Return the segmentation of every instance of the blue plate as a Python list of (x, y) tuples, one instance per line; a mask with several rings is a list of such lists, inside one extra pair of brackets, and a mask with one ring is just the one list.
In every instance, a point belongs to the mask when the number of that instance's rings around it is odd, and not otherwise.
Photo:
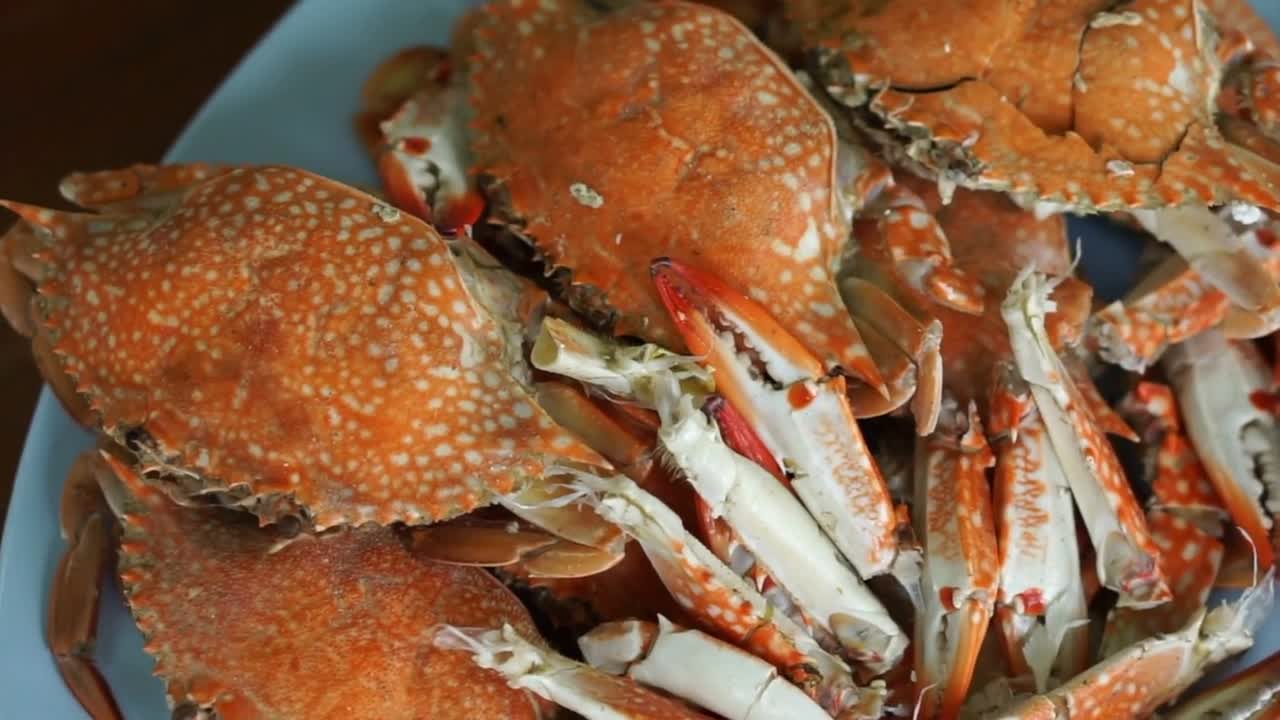
[[(414, 44), (446, 44), (451, 26), (468, 4), (465, 0), (361, 0), (305, 0), (292, 9), (239, 66), (200, 111), (169, 153), (166, 160), (291, 164), (351, 183), (373, 185), (377, 180), (351, 128), (360, 86), (378, 62), (397, 49)], [(63, 548), (58, 529), (57, 509), (62, 481), (76, 454), (90, 445), (90, 438), (73, 424), (46, 390), (41, 397), (25, 447), (0, 548), (0, 720), (75, 719), (87, 717), (62, 683), (44, 641), (45, 593)], [(152, 676), (153, 661), (142, 651), (142, 640), (115, 589), (104, 594), (96, 657), (129, 720), (164, 720), (169, 717), (162, 684)], [(1096, 220), (1072, 220), (1072, 232), (1084, 241), (1083, 267), (1104, 298), (1119, 295), (1129, 283), (1138, 245), (1118, 238), (1115, 230)], [(1280, 648), (1280, 618), (1271, 618), (1252, 652), (1232, 665), (1250, 664)], [(1254, 0), (1274, 26), (1280, 27), (1280, 4), (1272, 0)]]

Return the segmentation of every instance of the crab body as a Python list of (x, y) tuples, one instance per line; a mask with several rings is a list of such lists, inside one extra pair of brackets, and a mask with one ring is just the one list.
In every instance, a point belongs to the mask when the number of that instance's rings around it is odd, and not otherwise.
[(512, 353), (511, 322), (502, 312), (516, 313), (521, 287), (475, 269), (484, 259), (445, 242), (431, 227), (363, 193), (299, 170), (281, 168), (231, 169), (182, 167), (132, 169), (70, 178), (63, 186), (70, 198), (103, 212), (73, 215), (9, 203), (38, 234), (40, 322), (53, 340), (53, 350), (108, 434), (137, 451), (146, 469), (189, 499), (208, 497), (250, 508), (266, 520), (304, 512), (318, 528), (365, 522), (430, 522), (468, 511), (541, 476), (552, 459), (603, 463), (596, 454), (549, 419), (533, 399)]
[(1022, 2), (985, 1), (948, 5), (945, 10), (927, 2), (841, 5), (814, 0), (799, 0), (786, 4), (786, 13), (813, 56), (818, 80), (868, 134), (878, 140), (891, 157), (945, 183), (1009, 193), (1023, 205), (1080, 212), (1108, 212), (1138, 209), (1149, 229), (1180, 252), (1243, 312), (1263, 315), (1273, 328), (1280, 289), (1233, 237), (1213, 225), (1206, 206), (1238, 201), (1268, 208), (1280, 208), (1280, 169), (1271, 150), (1248, 149), (1224, 137), (1215, 121), (1215, 103), (1223, 77), (1211, 17), (1197, 0), (1137, 0), (1118, 5), (1094, 0)]

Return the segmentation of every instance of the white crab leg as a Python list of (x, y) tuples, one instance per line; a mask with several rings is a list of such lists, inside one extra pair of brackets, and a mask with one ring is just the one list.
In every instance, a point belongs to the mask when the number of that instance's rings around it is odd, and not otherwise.
[[(694, 409), (692, 398), (681, 391), (673, 360), (655, 361), (664, 351), (640, 347), (604, 349), (604, 342), (566, 324), (547, 320), (534, 352), (534, 364), (542, 369), (563, 371), (584, 382), (593, 377), (613, 394), (638, 400), (659, 410), (662, 420), (659, 441), (715, 515), (724, 517), (743, 543), (808, 616), (837, 638), (846, 651), (878, 673), (891, 667), (902, 656), (908, 641), (880, 602), (840, 558), (839, 553), (796, 497), (760, 466), (729, 449), (707, 416)], [(626, 356), (651, 358), (648, 363), (624, 362)]]
[(1026, 396), (1015, 388), (1004, 388), (1008, 396), (1002, 404), (1023, 409), (1024, 416), (1016, 420), (1016, 433), (1001, 443), (997, 455), (995, 489), (1000, 569), (998, 616), (1011, 662), (1017, 672), (1031, 672), (1039, 691), (1046, 691), (1050, 672), (1059, 664), (1059, 677), (1069, 677), (1085, 667), (1088, 644), (1084, 626), (1088, 618), (1080, 574), (1079, 552), (1069, 482), (1055, 455), (1046, 430), (1033, 404), (1022, 400)]
[(1210, 479), (1234, 520), (1248, 535), (1257, 552), (1259, 565), (1265, 569), (1274, 563), (1274, 519), (1280, 511), (1280, 425), (1271, 411), (1255, 406), (1251, 396), (1256, 392), (1269, 392), (1274, 388), (1272, 375), (1255, 346), (1245, 341), (1228, 341), (1221, 332), (1211, 329), (1169, 349), (1163, 361), (1183, 412), (1186, 431)]
[(1039, 273), (1025, 272), (1014, 282), (1000, 310), (1009, 330), (1017, 370), (1028, 384), (1054, 454), (1067, 479), (1097, 553), (1097, 568), (1102, 584), (1119, 592), (1121, 606), (1151, 606), (1167, 600), (1171, 595), (1155, 561), (1158, 551), (1146, 528), (1143, 515), (1110, 444), (1099, 429), (1078, 389), (1071, 381), (1070, 375), (1052, 346), (1045, 328), (1045, 315), (1053, 309), (1049, 297), (1054, 285)]
[(917, 440), (914, 465), (917, 515), (925, 551), (921, 583), (924, 603), (916, 610), (916, 674), (920, 687), (935, 688), (921, 699), (929, 713), (948, 720), (956, 717), (971, 682), (982, 641), (990, 621), (997, 585), (996, 542), (985, 471), (994, 463), (975, 408), (971, 405), (966, 416), (961, 415), (949, 397), (944, 403), (936, 433)]
[(579, 646), (589, 664), (611, 674), (626, 675), (647, 686), (654, 687), (690, 701), (729, 720), (826, 720), (831, 716), (798, 688), (779, 676), (774, 667), (751, 654), (699, 631), (680, 627), (659, 615), (657, 624), (636, 620), (612, 622), (600, 625), (579, 639)]
[(1106, 659), (1052, 691), (1029, 698), (998, 714), (999, 719), (1020, 720), (1065, 718), (1090, 720), (1095, 718), (1146, 717), (1159, 706), (1174, 699), (1201, 677), (1213, 665), (1250, 647), (1262, 622), (1271, 611), (1274, 597), (1274, 573), (1268, 573), (1257, 586), (1248, 590), (1235, 602), (1223, 605), (1207, 613), (1203, 609), (1183, 628), (1175, 632), (1143, 640)]
[(629, 678), (612, 675), (569, 659), (523, 638), (509, 624), (497, 629), (460, 628), (443, 624), (435, 636), (436, 645), (445, 649), (468, 651), (478, 666), (499, 672), (511, 687), (527, 690), (591, 720), (710, 720), (707, 716), (675, 700), (646, 689)]
[(826, 708), (843, 708), (858, 693), (846, 664), (820, 647), (815, 640), (720, 560), (684, 528), (678, 515), (626, 477), (603, 478), (580, 473), (573, 484), (584, 491), (584, 500), (606, 519), (618, 525), (639, 542), (661, 580), (678, 602), (721, 636), (742, 646), (781, 669), (791, 679), (807, 686), (813, 696)]

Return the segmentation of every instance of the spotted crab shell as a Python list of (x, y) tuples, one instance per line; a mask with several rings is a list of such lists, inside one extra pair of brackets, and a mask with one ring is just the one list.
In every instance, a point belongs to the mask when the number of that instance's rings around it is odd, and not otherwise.
[(587, 288), (618, 314), (615, 330), (679, 349), (684, 344), (661, 304), (648, 272), (652, 260), (666, 256), (713, 273), (758, 301), (823, 360), (835, 365), (865, 354), (832, 277), (848, 228), (835, 191), (835, 134), (832, 122), (783, 63), (736, 20), (716, 9), (680, 2), (600, 3), (570, 0), (556, 4), (500, 1), (485, 6), (474, 24), (477, 51), (470, 74), (474, 160), (500, 216), (536, 245), (550, 265), (568, 268), (578, 289)]
[(116, 461), (120, 482), (107, 486), (108, 497), (123, 526), (119, 573), (130, 605), (173, 705), (212, 713), (225, 720), (292, 717), (323, 718), (538, 718), (548, 707), (525, 691), (511, 689), (500, 675), (463, 661), (432, 643), (439, 623), (496, 628), (508, 622), (528, 637), (537, 637), (531, 618), (516, 598), (484, 570), (439, 564), (413, 557), (390, 528), (375, 526), (290, 538), (278, 527), (260, 528), (247, 516), (221, 508), (181, 508)]
[(503, 287), (479, 282), (467, 268), (468, 258), (424, 223), (361, 192), (301, 170), (267, 167), (237, 170), (161, 169), (169, 178), (157, 180), (153, 167), (77, 176), (63, 185), (71, 200), (107, 208), (99, 214), (60, 213), (8, 202), (42, 237), (41, 315), (58, 355), (108, 432), (136, 448), (145, 467), (190, 497), (214, 491), (218, 500), (244, 504), (268, 520), (304, 509), (318, 528), (364, 522), (430, 522), (467, 511), (539, 475), (556, 458), (603, 464), (602, 460), (545, 415), (522, 384), (511, 332), (496, 316), (507, 310)]
[[(984, 0), (941, 5), (923, 0), (874, 5), (868, 13), (834, 12), (817, 0), (792, 0), (787, 11), (817, 54), (818, 75), (835, 98), (868, 114), (853, 114), (899, 158), (964, 186), (1012, 192), (1024, 202), (1046, 201), (1085, 211), (1243, 201), (1271, 208), (1280, 207), (1280, 166), (1224, 140), (1214, 122), (1214, 104), (1222, 72), (1215, 54), (1213, 23), (1198, 0), (1135, 0), (1118, 7), (1100, 0), (1042, 0), (1033, 3)], [(938, 70), (919, 77), (919, 68), (957, 53), (967, 56), (968, 63), (940, 62)], [(916, 16), (914, 24), (888, 23), (886, 17)]]

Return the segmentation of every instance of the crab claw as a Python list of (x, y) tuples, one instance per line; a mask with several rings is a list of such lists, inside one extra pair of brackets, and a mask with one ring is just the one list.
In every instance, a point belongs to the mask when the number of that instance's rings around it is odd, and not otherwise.
[(1098, 573), (1103, 584), (1120, 592), (1120, 604), (1144, 607), (1167, 601), (1171, 594), (1155, 560), (1158, 551), (1146, 527), (1143, 516), (1114, 451), (1050, 341), (1045, 328), (1045, 315), (1053, 309), (1050, 299), (1053, 282), (1036, 273), (1027, 271), (1013, 283), (1001, 311), (1007, 325), (1018, 372), (1025, 380), (1045, 427), (1050, 446), (1067, 479), (1097, 553)]
[(578, 640), (584, 656), (592, 666), (615, 675), (622, 675), (688, 700), (729, 720), (746, 720), (763, 717), (784, 717), (796, 720), (826, 720), (831, 716), (798, 688), (779, 676), (774, 667), (745, 651), (693, 629), (681, 628), (660, 615), (656, 624), (639, 621), (612, 622), (598, 626)]
[[(377, 141), (371, 148), (389, 198), (398, 207), (442, 229), (450, 229), (475, 224), (484, 212), (484, 199), (471, 185), (467, 170), (470, 164), (467, 150), (463, 90), (451, 82), (450, 59), (444, 51), (419, 47), (417, 55), (411, 51), (387, 61), (366, 87), (367, 96), (375, 86), (386, 83), (385, 96), (378, 102), (385, 103), (398, 96), (399, 101), (374, 121), (372, 109), (358, 116), (357, 123), (363, 134), (365, 124), (376, 122)], [(401, 85), (409, 79), (411, 71), (417, 73), (414, 85), (407, 93)]]
[(962, 313), (976, 315), (982, 312), (986, 292), (980, 282), (953, 264), (946, 237), (941, 227), (920, 198), (903, 186), (895, 185), (888, 190), (887, 208), (881, 220), (881, 229), (896, 272), (903, 284), (945, 306)]
[(1227, 296), (1231, 303), (1243, 310), (1272, 317), (1280, 306), (1280, 288), (1261, 262), (1243, 243), (1226, 221), (1207, 208), (1188, 206), (1155, 210), (1133, 210), (1133, 216), (1146, 230), (1174, 248), (1196, 272)]
[(1030, 697), (1001, 712), (1000, 717), (1010, 720), (1026, 720), (1067, 717), (1082, 720), (1124, 717), (1148, 717), (1157, 708), (1175, 698), (1217, 663), (1250, 647), (1262, 622), (1270, 612), (1274, 598), (1274, 575), (1269, 572), (1258, 586), (1247, 591), (1237, 600), (1207, 612), (1202, 609), (1183, 627), (1174, 632), (1138, 642), (1103, 660), (1061, 686), (1047, 693)]
[[(755, 430), (792, 477), (793, 488), (814, 518), (822, 518), (823, 529), (864, 579), (890, 571), (896, 556), (894, 511), (888, 489), (857, 426), (847, 397), (844, 377), (826, 377), (820, 362), (758, 305), (709, 274), (667, 259), (658, 259), (651, 268), (659, 295), (691, 350), (713, 368), (718, 390)], [(880, 377), (871, 365), (877, 384)]]
[(967, 694), (993, 608), (997, 585), (996, 540), (985, 472), (995, 463), (975, 407), (970, 405), (966, 418), (953, 405), (946, 409), (938, 432), (916, 443), (916, 506), (924, 509), (921, 521), (925, 561), (922, 580), (924, 602), (917, 616), (916, 672), (919, 686), (935, 688), (923, 696), (927, 717), (956, 718)]
[(570, 659), (526, 639), (508, 624), (499, 629), (476, 629), (442, 625), (436, 632), (434, 644), (441, 649), (469, 651), (476, 666), (500, 674), (511, 688), (526, 690), (589, 719), (608, 718), (619, 720), (709, 720), (709, 717), (677, 700), (647, 689), (631, 678), (616, 676)]
[(1263, 720), (1280, 716), (1280, 651), (1259, 663), (1210, 688), (1206, 689), (1179, 703), (1162, 717), (1166, 720), (1199, 720), (1203, 718), (1219, 718), (1223, 720)]
[(1000, 568), (1000, 578), (997, 614), (1010, 666), (1016, 675), (1034, 677), (1037, 689), (1045, 691), (1052, 670), (1059, 677), (1070, 677), (1087, 665), (1088, 644), (1083, 625), (1087, 625), (1087, 607), (1080, 579), (1080, 559), (1069, 482), (1054, 453), (1047, 431), (1024, 385), (1018, 386), (1012, 372), (1005, 374), (1006, 384), (999, 386), (992, 405), (1007, 409), (1001, 424), (1013, 423), (999, 447), (994, 485)]
[(31, 303), (35, 295), (34, 284), (38, 278), (35, 268), (28, 268), (32, 275), (23, 272), (23, 261), (39, 244), (32, 226), (24, 222), (17, 222), (0, 239), (0, 315), (19, 335), (30, 337), (36, 332), (36, 324), (32, 315)]
[(94, 665), (91, 656), (96, 629), (101, 585), (114, 554), (110, 510), (99, 488), (97, 474), (110, 471), (93, 452), (80, 455), (65, 482), (61, 505), (61, 534), (69, 548), (58, 563), (49, 597), (48, 641), (60, 673), (75, 697), (93, 720), (119, 720), (122, 716), (105, 679)]
[(1180, 404), (1189, 437), (1213, 485), (1236, 525), (1248, 536), (1257, 553), (1259, 568), (1270, 568), (1274, 562), (1275, 521), (1280, 510), (1280, 478), (1275, 459), (1280, 456), (1280, 425), (1268, 404), (1256, 402), (1275, 388), (1272, 373), (1254, 344), (1228, 340), (1219, 332), (1211, 330), (1200, 334), (1168, 351), (1163, 362)]

